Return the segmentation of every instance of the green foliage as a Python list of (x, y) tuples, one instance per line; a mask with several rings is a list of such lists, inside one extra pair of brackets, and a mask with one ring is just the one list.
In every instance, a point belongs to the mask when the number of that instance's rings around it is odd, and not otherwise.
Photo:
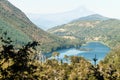
[[(107, 55), (103, 61), (102, 60), (100, 64), (101, 68), (105, 74), (106, 75), (106, 79), (111, 80), (119, 80), (120, 78), (120, 57), (119, 59), (120, 55), (120, 46), (118, 46), (114, 48), (113, 51), (112, 51)], [(103, 68), (103, 67), (106, 69), (105, 71)]]
[[(34, 54), (36, 53), (32, 50), (36, 50), (35, 46), (39, 45), (38, 44), (37, 42), (28, 43), (28, 44), (24, 46), (20, 49), (16, 50), (12, 44), (10, 43), (12, 42), (10, 38), (6, 38), (8, 39), (6, 40), (3, 38), (1, 38), (1, 41), (5, 43), (1, 48), (0, 53), (0, 79), (3, 80), (40, 80), (56, 80), (54, 79), (61, 80), (118, 80), (120, 79), (119, 64), (119, 49), (115, 50), (115, 51), (110, 53), (105, 59), (105, 60), (100, 63), (99, 65), (95, 66), (94, 66), (82, 57), (73, 56), (71, 57), (70, 58), (66, 56), (64, 57), (70, 59), (71, 63), (62, 63), (58, 62), (58, 60), (53, 59), (49, 60), (45, 60), (47, 61), (43, 63), (37, 62), (38, 61), (32, 59), (30, 56), (31, 52), (33, 54), (34, 52)], [(54, 52), (53, 54), (54, 56), (58, 56), (59, 54), (58, 52)], [(113, 55), (116, 54), (116, 56), (114, 56), (114, 60), (111, 55)], [(8, 33), (4, 33), (5, 35)], [(111, 61), (112, 60), (114, 61)]]
[[(33, 74), (36, 72), (37, 66), (33, 65), (31, 59), (32, 58), (29, 58), (30, 53), (29, 52), (31, 48), (34, 49), (35, 49), (35, 45), (36, 47), (38, 43), (37, 42), (29, 43), (28, 44), (24, 46), (20, 49), (16, 51), (14, 47), (11, 43), (12, 42), (10, 38), (7, 38), (5, 41), (5, 39), (1, 37), (1, 41), (5, 43), (2, 47), (2, 50), (0, 50), (0, 77), (1, 75), (0, 79), (3, 80), (22, 80), (37, 79), (38, 77), (38, 76)], [(5, 37), (7, 34), (8, 33), (5, 33)]]
[(29, 42), (30, 41), (32, 41), (28, 36), (18, 30), (14, 28), (9, 25), (6, 24), (8, 23), (1, 21), (0, 22), (0, 36), (5, 38), (4, 33), (4, 32), (8, 32), (7, 33), (6, 37), (9, 37), (13, 40), (11, 41), (15, 41), (11, 44), (15, 45), (19, 45), (17, 46), (22, 45), (23, 45)]

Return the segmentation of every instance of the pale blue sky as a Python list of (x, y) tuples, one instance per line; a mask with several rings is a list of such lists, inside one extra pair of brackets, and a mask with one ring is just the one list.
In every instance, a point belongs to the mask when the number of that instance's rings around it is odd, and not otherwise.
[(95, 12), (108, 17), (119, 18), (120, 20), (120, 0), (7, 0), (10, 1), (12, 3), (17, 7), (27, 14), (28, 13), (38, 13), (42, 14), (46, 13), (44, 14), (51, 13), (56, 13), (69, 11), (73, 9), (77, 8), (81, 6), (85, 7)]

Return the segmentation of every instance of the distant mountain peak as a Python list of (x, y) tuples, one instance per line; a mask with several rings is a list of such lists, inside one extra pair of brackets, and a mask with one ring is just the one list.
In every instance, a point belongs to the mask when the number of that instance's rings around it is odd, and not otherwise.
[[(81, 6), (77, 8), (72, 10), (60, 13), (48, 14), (36, 14), (38, 15), (34, 14), (27, 14), (31, 20), (32, 21), (37, 25), (42, 28), (43, 29), (45, 30), (53, 27), (56, 26), (68, 23), (69, 22), (80, 17), (87, 16), (87, 15), (96, 14), (94, 12), (90, 10), (83, 6)], [(43, 25), (41, 26), (38, 25)], [(41, 27), (44, 26), (46, 27)]]

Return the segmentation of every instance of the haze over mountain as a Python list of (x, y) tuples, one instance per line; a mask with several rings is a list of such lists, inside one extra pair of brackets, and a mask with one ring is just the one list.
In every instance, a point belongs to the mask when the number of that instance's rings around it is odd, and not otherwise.
[[(47, 31), (53, 34), (48, 33), (39, 28), (30, 21), (23, 12), (14, 6), (6, 0), (0, 0), (0, 80), (120, 80), (120, 26), (120, 20), (108, 18), (97, 14), (91, 15), (85, 17), (79, 18), (77, 18), (66, 24), (55, 27)], [(102, 52), (106, 52), (105, 47), (108, 51), (110, 49), (102, 43), (95, 42), (95, 44), (87, 45), (88, 44), (84, 45), (81, 46), (81, 41), (85, 41), (88, 42), (93, 41), (97, 41), (102, 42), (108, 45), (109, 45), (109, 47), (113, 46), (114, 50), (109, 53), (104, 60), (100, 61), (97, 65), (97, 61), (101, 60), (102, 57), (97, 56), (96, 54), (104, 55), (103, 54)], [(43, 52), (48, 54), (42, 55), (41, 53), (37, 54), (38, 52), (37, 47), (43, 54)], [(88, 55), (91, 59), (85, 59), (84, 55)], [(40, 42), (40, 46), (34, 47), (38, 44), (34, 41)], [(53, 59), (47, 58), (47, 59), (44, 57), (50, 56), (50, 58), (52, 54)], [(90, 64), (90, 60), (94, 60), (94, 64)], [(55, 52), (61, 49), (63, 53)], [(60, 57), (64, 58), (62, 59), (58, 56), (62, 54), (64, 54)], [(20, 48), (16, 50), (16, 46), (20, 47)], [(74, 49), (75, 49), (76, 47), (77, 53), (76, 53)], [(91, 57), (91, 55), (95, 55), (95, 57)], [(79, 54), (83, 54), (83, 57), (82, 55), (80, 56)], [(90, 51), (94, 51), (95, 52), (90, 52)], [(29, 3), (30, 0), (27, 2)], [(83, 46), (83, 49), (79, 49), (82, 48)], [(71, 50), (72, 52), (68, 51)], [(62, 38), (59, 37), (64, 37)], [(32, 42), (30, 43), (27, 42)], [(68, 49), (65, 48), (70, 48)]]
[(83, 17), (78, 18), (80, 19), (73, 20), (73, 22), (80, 21), (90, 21), (99, 20), (103, 21), (104, 20), (108, 20), (110, 18), (106, 17), (105, 17), (101, 15), (97, 14), (92, 14), (94, 15), (90, 15)]
[(97, 14), (93, 14), (95, 15), (91, 15), (84, 17), (74, 20), (71, 22), (63, 25), (57, 26), (53, 28), (48, 30), (48, 32), (53, 33), (51, 34), (55, 34), (64, 38), (71, 39), (75, 39), (73, 40), (77, 39), (84, 40), (87, 42), (92, 41), (99, 41), (103, 42), (108, 45), (112, 47), (113, 46), (117, 45), (119, 43), (120, 37), (120, 20), (108, 18)]
[(45, 30), (46, 30), (55, 26), (64, 24), (69, 22), (77, 18), (85, 16), (92, 14), (94, 14), (94, 12), (87, 9), (88, 8), (83, 7), (79, 7), (79, 8), (69, 11), (61, 13), (46, 14), (31, 14), (33, 13), (27, 14), (27, 15), (33, 23), (34, 23), (39, 27)]
[[(37, 41), (41, 43), (39, 44), (43, 44), (45, 45), (41, 45), (42, 51), (47, 51), (45, 52), (49, 51), (48, 52), (53, 48), (53, 49), (58, 47), (62, 46), (62, 43), (66, 41), (55, 36), (51, 35), (39, 28), (30, 21), (23, 12), (14, 6), (6, 0), (0, 0), (0, 37), (8, 38), (8, 37), (12, 39), (13, 43), (11, 44), (14, 44), (16, 46), (20, 46), (25, 44), (29, 42), (30, 41)], [(5, 37), (4, 34), (4, 33), (7, 33)], [(0, 42), (1, 44), (1, 40)]]

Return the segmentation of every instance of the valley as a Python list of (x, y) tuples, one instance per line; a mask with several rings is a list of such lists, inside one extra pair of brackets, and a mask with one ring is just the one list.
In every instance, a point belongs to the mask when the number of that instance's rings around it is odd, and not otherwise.
[[(43, 21), (42, 25), (38, 22), (40, 21), (35, 22), (38, 24), (33, 23), (29, 18), (31, 17), (27, 17), (24, 12), (23, 12), (12, 4), (7, 0), (0, 0), (0, 80), (120, 80), (120, 44), (120, 20), (118, 19), (113, 18), (105, 17), (99, 14), (93, 14), (94, 12), (84, 9), (79, 9), (61, 14), (61, 13), (58, 15), (52, 14), (52, 17), (54, 17), (54, 19), (50, 17), (50, 21), (53, 20), (53, 24), (52, 24), (45, 20), (45, 22), (41, 19)], [(39, 27), (41, 27), (43, 26), (49, 30), (45, 31)], [(50, 15), (46, 16), (45, 14), (43, 17), (48, 19)], [(38, 28), (38, 26), (35, 26), (39, 24), (40, 24)], [(32, 10), (33, 5), (30, 9)], [(77, 13), (78, 10), (81, 11)], [(40, 17), (38, 17), (39, 21)], [(66, 18), (64, 19), (62, 20), (62, 18)], [(61, 19), (62, 21), (60, 24)], [(81, 15), (78, 14), (81, 13)], [(35, 16), (37, 16), (36, 13)], [(85, 10), (85, 15), (84, 13)], [(57, 20), (58, 17), (58, 22)]]
[[(39, 28), (29, 20), (23, 12), (17, 8), (7, 1), (5, 0), (1, 0), (0, 3), (1, 4), (0, 7), (0, 26), (1, 24), (0, 29), (0, 37), (4, 37), (5, 39), (4, 32), (5, 32), (8, 34), (5, 36), (11, 38), (13, 42), (12, 44), (13, 44), (18, 48), (23, 46), (29, 42), (35, 41), (39, 42), (42, 46), (39, 46), (39, 50), (43, 51), (43, 53), (50, 52), (53, 50), (56, 50), (56, 48), (64, 47), (66, 46), (70, 47), (68, 46), (72, 46), (75, 44), (71, 44), (71, 41), (68, 41), (64, 39), (62, 39), (56, 36), (50, 34), (46, 32)], [(80, 42), (79, 44), (81, 44)], [(63, 43), (65, 44), (62, 44)]]

